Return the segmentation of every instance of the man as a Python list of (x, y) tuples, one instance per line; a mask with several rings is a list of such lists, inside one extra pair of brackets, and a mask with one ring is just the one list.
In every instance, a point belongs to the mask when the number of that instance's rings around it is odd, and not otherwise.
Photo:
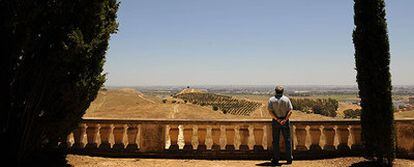
[(280, 133), (281, 131), (284, 138), (287, 163), (292, 164), (292, 158), (291, 137), (289, 117), (291, 116), (292, 111), (293, 107), (289, 98), (283, 95), (285, 89), (281, 86), (276, 86), (275, 90), (276, 94), (269, 99), (268, 106), (268, 110), (272, 118), (272, 125), (273, 147), (274, 152), (272, 160), (272, 164), (278, 164), (280, 153), (279, 143), (280, 137)]

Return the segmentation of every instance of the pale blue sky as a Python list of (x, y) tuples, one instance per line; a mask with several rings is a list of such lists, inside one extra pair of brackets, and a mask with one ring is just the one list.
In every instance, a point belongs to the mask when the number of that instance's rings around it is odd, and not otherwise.
[[(110, 86), (182, 85), (266, 85), (272, 84), (299, 85), (355, 85), (354, 50), (352, 41), (353, 19), (353, 0), (187, 0), (121, 0), (121, 4), (118, 12), (119, 32), (112, 36), (104, 70), (108, 73), (105, 85)], [(414, 21), (413, 0), (386, 0), (387, 14), (391, 51), (391, 68), (393, 84), (414, 85)]]

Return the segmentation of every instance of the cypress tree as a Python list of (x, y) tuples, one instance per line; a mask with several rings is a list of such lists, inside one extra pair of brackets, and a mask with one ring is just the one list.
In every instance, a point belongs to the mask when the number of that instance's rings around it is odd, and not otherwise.
[(105, 80), (105, 76), (102, 72), (110, 34), (117, 30), (116, 15), (119, 3), (115, 0), (0, 0), (0, 56), (0, 89), (1, 93), (0, 100), (0, 141), (4, 155), (3, 163), (12, 166), (63, 166), (65, 162), (65, 151), (57, 147), (59, 141), (64, 141), (69, 133), (78, 126), (82, 116), (92, 100), (96, 97), (98, 91)]
[(391, 165), (395, 155), (395, 141), (394, 118), (393, 113), (391, 76), (389, 66), (390, 62), (389, 43), (387, 31), (387, 26), (385, 16), (385, 4), (383, 0), (354, 0), (354, 23), (356, 27), (353, 32), (353, 41), (355, 49), (355, 56), (357, 75), (357, 80), (361, 102), (362, 111), (361, 115), (362, 137), (366, 152), (366, 156), (370, 158), (374, 158), (379, 162)]

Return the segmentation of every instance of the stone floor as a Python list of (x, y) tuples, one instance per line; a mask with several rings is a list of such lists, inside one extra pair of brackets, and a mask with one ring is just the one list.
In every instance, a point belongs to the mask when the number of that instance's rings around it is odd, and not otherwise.
[[(125, 167), (134, 167), (138, 166), (147, 167), (202, 167), (206, 166), (213, 167), (240, 167), (263, 166), (272, 166), (269, 161), (257, 160), (197, 160), (175, 159), (158, 159), (136, 158), (115, 158), (93, 157), (89, 156), (69, 155), (67, 159), (68, 163), (76, 167), (110, 167), (114, 166)], [(363, 158), (357, 157), (346, 157), (344, 158), (340, 158), (317, 160), (305, 160), (295, 161), (290, 165), (283, 164), (284, 161), (281, 161), (282, 165), (280, 166), (305, 167), (344, 167), (351, 166), (360, 167), (367, 166), (366, 162)], [(414, 167), (414, 160), (398, 159), (394, 162), (394, 166), (399, 167)]]

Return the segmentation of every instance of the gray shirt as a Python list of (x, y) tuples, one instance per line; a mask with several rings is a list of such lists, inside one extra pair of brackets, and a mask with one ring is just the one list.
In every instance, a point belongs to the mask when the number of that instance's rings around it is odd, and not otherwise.
[(282, 118), (287, 116), (288, 112), (293, 109), (293, 108), (292, 104), (289, 98), (283, 95), (284, 96), (278, 97), (276, 97), (274, 96), (269, 99), (268, 106), (268, 110), (274, 113), (278, 118)]

